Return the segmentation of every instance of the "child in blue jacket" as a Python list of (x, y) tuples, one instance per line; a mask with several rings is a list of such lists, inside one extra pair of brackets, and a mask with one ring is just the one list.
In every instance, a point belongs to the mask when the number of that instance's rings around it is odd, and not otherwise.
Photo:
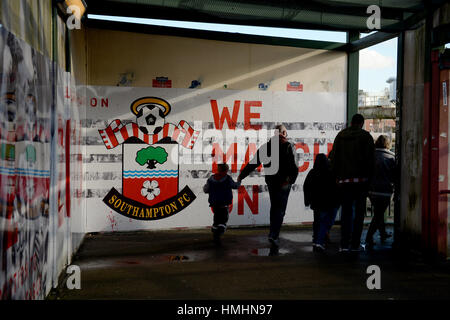
[(210, 177), (203, 188), (204, 192), (209, 194), (208, 201), (213, 212), (214, 213), (212, 229), (214, 241), (219, 245), (221, 235), (225, 232), (229, 214), (229, 205), (232, 204), (232, 189), (237, 189), (240, 185), (240, 179), (236, 183), (227, 173), (229, 169), (228, 164), (218, 164), (218, 172)]

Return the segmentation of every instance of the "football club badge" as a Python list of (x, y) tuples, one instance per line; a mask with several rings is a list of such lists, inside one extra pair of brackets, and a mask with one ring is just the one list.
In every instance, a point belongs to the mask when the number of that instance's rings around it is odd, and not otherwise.
[(179, 191), (179, 166), (178, 156), (180, 147), (192, 148), (199, 134), (184, 120), (180, 121), (178, 125), (168, 123), (164, 120), (171, 110), (170, 104), (161, 98), (153, 97), (145, 97), (135, 100), (131, 105), (131, 111), (136, 117), (136, 121), (125, 125), (118, 119), (114, 120), (108, 127), (98, 131), (107, 149), (112, 149), (122, 144), (123, 160), (122, 185), (122, 195), (113, 187), (103, 200), (106, 205), (115, 211), (129, 218), (141, 220), (157, 220), (171, 216), (179, 212), (192, 203), (196, 197), (188, 186)]

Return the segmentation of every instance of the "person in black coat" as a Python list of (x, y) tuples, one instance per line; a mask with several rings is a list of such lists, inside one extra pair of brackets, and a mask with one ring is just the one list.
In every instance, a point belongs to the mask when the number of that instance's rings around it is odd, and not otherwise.
[(390, 141), (388, 137), (380, 134), (375, 144), (376, 149), (375, 154), (375, 169), (373, 178), (371, 180), (369, 188), (369, 196), (373, 209), (373, 217), (368, 230), (365, 241), (367, 249), (372, 249), (374, 245), (373, 237), (376, 231), (379, 230), (381, 240), (383, 241), (391, 236), (385, 229), (384, 214), (390, 203), (393, 192), (394, 179), (395, 175), (395, 154), (389, 151), (390, 145)]
[(265, 181), (268, 187), (270, 202), (270, 227), (268, 239), (274, 248), (279, 248), (279, 236), (286, 210), (291, 187), (296, 181), (298, 174), (298, 168), (296, 164), (294, 148), (287, 138), (288, 133), (284, 125), (277, 125), (275, 128), (275, 135), (265, 144), (259, 148), (255, 156), (242, 170), (238, 177), (238, 181), (245, 179), (252, 171), (256, 169), (262, 164), (264, 168)]
[(374, 160), (375, 147), (373, 138), (369, 132), (363, 129), (364, 125), (364, 117), (360, 114), (355, 114), (352, 118), (351, 123), (349, 127), (339, 132), (333, 143), (333, 147), (329, 155), (331, 167), (331, 169), (336, 176), (340, 196), (341, 212), (341, 241), (340, 252), (358, 252), (363, 250), (363, 246), (361, 246), (361, 238), (364, 226), (364, 220), (366, 213), (366, 205), (370, 180), (373, 175), (375, 159)]
[(325, 250), (325, 242), (326, 236), (334, 223), (339, 205), (338, 191), (336, 179), (332, 172), (326, 155), (321, 153), (317, 155), (314, 164), (313, 169), (309, 171), (303, 186), (305, 206), (310, 206), (314, 213), (313, 232), (313, 249), (316, 251), (321, 251)]

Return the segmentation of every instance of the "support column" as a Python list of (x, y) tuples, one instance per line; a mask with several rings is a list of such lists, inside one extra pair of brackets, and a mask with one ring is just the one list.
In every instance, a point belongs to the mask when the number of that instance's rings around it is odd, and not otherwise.
[(422, 249), (427, 253), (431, 252), (432, 245), (430, 229), (431, 229), (432, 203), (432, 196), (431, 192), (432, 186), (431, 182), (433, 174), (432, 171), (432, 147), (434, 138), (432, 133), (433, 123), (432, 125), (433, 119), (431, 97), (432, 68), (431, 65), (431, 38), (432, 22), (431, 17), (427, 17), (425, 21), (424, 62), (424, 99), (423, 122), (423, 142), (422, 165)]
[[(358, 112), (358, 93), (359, 85), (358, 81), (359, 73), (359, 51), (354, 52), (348, 52), (347, 55), (348, 59), (347, 60), (347, 125), (349, 125), (351, 121), (353, 115)], [(360, 36), (359, 32), (351, 31), (347, 33), (347, 43), (358, 40)]]
[(400, 190), (401, 186), (401, 169), (400, 171), (402, 160), (402, 119), (403, 97), (404, 54), (404, 31), (398, 36), (397, 45), (397, 72), (396, 95), (396, 113), (395, 146), (395, 153), (396, 171), (394, 193), (394, 248), (398, 248), (401, 246), (400, 219), (401, 213), (400, 198), (401, 194)]
[(65, 26), (65, 62), (66, 72), (71, 72), (71, 60), (70, 41), (70, 31), (66, 24)]

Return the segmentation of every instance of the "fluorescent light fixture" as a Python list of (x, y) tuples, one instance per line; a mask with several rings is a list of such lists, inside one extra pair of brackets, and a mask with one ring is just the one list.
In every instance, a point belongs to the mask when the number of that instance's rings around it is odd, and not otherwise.
[(346, 43), (346, 32), (327, 31), (285, 28), (262, 27), (254, 26), (223, 24), (167, 20), (143, 18), (134, 18), (119, 16), (98, 15), (88, 14), (88, 19), (141, 24), (171, 27), (213, 31), (246, 34), (298, 39), (315, 40), (338, 42)]

